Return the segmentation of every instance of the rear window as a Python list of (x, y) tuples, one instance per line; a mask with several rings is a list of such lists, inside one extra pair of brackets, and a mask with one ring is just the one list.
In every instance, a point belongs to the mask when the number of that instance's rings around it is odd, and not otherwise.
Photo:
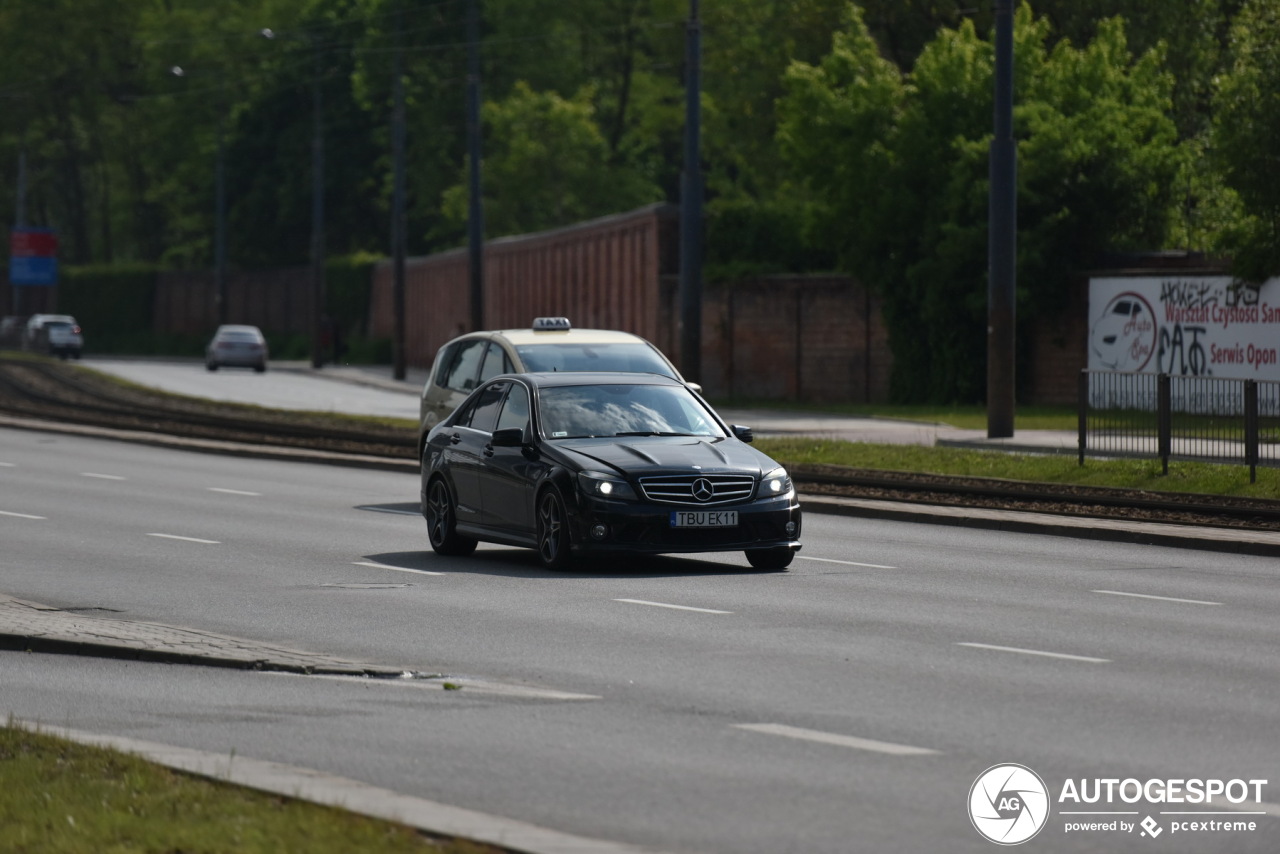
[(258, 342), (259, 336), (251, 332), (235, 331), (233, 332), (225, 332), (220, 335), (220, 340), (238, 342)]
[(652, 373), (677, 378), (673, 369), (654, 348), (643, 342), (611, 343), (595, 344), (562, 342), (530, 344), (515, 347), (527, 371), (536, 372), (569, 371), (617, 371), (637, 373)]

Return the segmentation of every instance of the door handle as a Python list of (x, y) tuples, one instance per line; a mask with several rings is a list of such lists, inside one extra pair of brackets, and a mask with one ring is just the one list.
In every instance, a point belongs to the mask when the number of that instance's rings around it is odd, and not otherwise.
[(455, 433), (450, 436), (450, 440), (452, 444), (458, 444), (461, 440), (461, 436), (459, 433)]

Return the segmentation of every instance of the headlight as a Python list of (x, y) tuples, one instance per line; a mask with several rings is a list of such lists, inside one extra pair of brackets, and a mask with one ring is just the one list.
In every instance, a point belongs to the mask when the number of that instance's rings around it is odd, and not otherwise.
[(639, 500), (631, 484), (613, 475), (599, 472), (585, 472), (578, 475), (579, 486), (588, 496), (613, 500)]
[(758, 497), (763, 498), (790, 496), (792, 492), (792, 481), (784, 468), (778, 468), (765, 475), (762, 479)]

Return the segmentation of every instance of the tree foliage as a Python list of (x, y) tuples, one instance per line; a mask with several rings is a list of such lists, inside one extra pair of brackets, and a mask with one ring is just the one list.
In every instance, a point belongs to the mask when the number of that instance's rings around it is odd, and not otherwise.
[(1237, 273), (1256, 282), (1280, 272), (1280, 157), (1276, 157), (1280, 142), (1280, 6), (1270, 0), (1248, 0), (1233, 29), (1232, 73), (1222, 76), (1217, 92), (1214, 135), (1215, 155), (1228, 185), (1240, 198), (1245, 214), (1224, 233), (1223, 246), (1235, 256)]
[[(465, 236), (467, 0), (4, 0), (0, 13), (0, 218), (14, 210), (19, 152), (27, 154), (26, 221), (59, 230), (63, 261), (201, 267), (212, 264), (216, 165), (221, 155), (228, 207), (228, 255), (233, 268), (304, 263), (311, 248), (314, 93), (322, 97), (324, 241), (329, 254), (386, 253), (390, 228), (392, 83), (398, 61), (407, 101), (408, 250), (419, 254), (459, 245)], [(703, 159), (707, 196), (709, 276), (828, 268), (836, 262), (884, 291), (898, 361), (900, 397), (969, 400), (981, 396), (988, 147), (991, 123), (992, 5), (953, 0), (717, 0), (702, 3)], [(1019, 315), (1053, 314), (1066, 271), (1083, 269), (1103, 250), (1178, 247), (1230, 251), (1250, 275), (1262, 277), (1280, 268), (1280, 210), (1273, 155), (1278, 109), (1276, 0), (1031, 0), (1018, 13), (1015, 130), (1019, 141)], [(483, 0), (481, 46), (486, 223), (489, 236), (557, 226), (656, 200), (679, 202), (683, 160), (686, 0)]]
[[(824, 210), (828, 242), (839, 247), (844, 267), (882, 292), (895, 358), (894, 395), (905, 400), (971, 401), (984, 392), (988, 157), (991, 136), (994, 52), (969, 22), (939, 32), (905, 75), (884, 58), (856, 8), (820, 65), (795, 64), (789, 73), (790, 91), (781, 108), (780, 147), (812, 187)], [(1159, 247), (1167, 233), (1178, 154), (1176, 132), (1169, 115), (1170, 84), (1157, 49), (1133, 60), (1119, 19), (1102, 25), (1092, 43), (1078, 49), (1065, 41), (1049, 48), (1048, 25), (1023, 6), (1015, 21), (1015, 79), (1020, 82), (1014, 120), (1018, 141), (1018, 270), (1020, 315), (1048, 315), (1061, 305), (1068, 275), (1107, 250)]]

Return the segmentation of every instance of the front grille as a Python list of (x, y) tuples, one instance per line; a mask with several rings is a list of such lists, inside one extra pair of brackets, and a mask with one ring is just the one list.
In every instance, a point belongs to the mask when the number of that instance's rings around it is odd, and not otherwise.
[(640, 478), (640, 484), (646, 498), (651, 501), (664, 503), (703, 506), (748, 500), (754, 494), (755, 478), (751, 476), (735, 475), (679, 475), (675, 476), (653, 476)]

